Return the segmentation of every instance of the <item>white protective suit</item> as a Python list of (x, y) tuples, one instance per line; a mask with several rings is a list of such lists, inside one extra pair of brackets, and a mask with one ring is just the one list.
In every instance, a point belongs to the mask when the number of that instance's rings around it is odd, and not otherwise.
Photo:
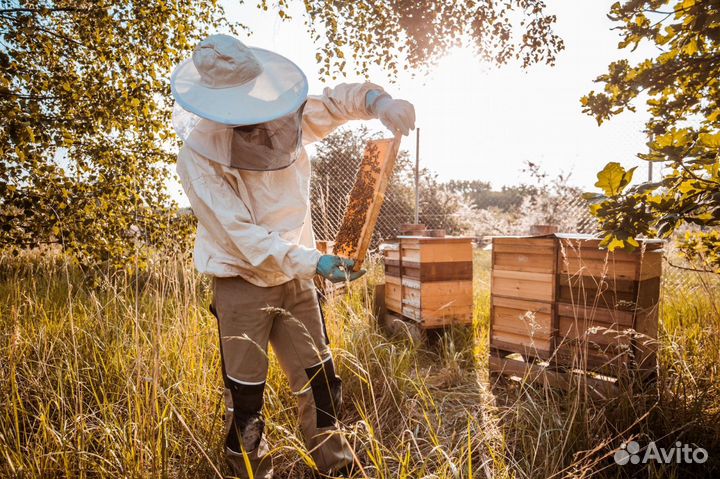
[[(195, 264), (199, 272), (218, 277), (240, 276), (249, 282), (262, 287), (277, 286), (295, 278), (306, 279), (313, 277), (321, 253), (315, 249), (311, 220), (309, 198), (310, 161), (304, 147), (297, 161), (285, 169), (273, 171), (253, 171), (230, 168), (207, 158), (214, 156), (211, 152), (199, 153), (186, 144), (178, 154), (177, 171), (195, 214), (199, 221), (194, 253)], [(367, 82), (360, 84), (340, 84), (334, 88), (325, 88), (321, 96), (308, 96), (303, 115), (303, 146), (322, 139), (349, 120), (366, 120), (376, 117), (366, 106), (366, 94), (372, 90), (384, 91), (380, 86)], [(179, 136), (185, 141), (182, 132), (178, 131)], [(218, 149), (228, 145), (216, 145)]]

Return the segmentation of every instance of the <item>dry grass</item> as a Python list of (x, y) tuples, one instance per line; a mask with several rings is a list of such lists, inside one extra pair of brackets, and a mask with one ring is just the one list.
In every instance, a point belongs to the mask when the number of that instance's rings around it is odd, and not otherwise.
[[(661, 316), (659, 389), (625, 391), (617, 397), (601, 401), (590, 398), (582, 388), (564, 393), (535, 384), (491, 381), (487, 373), (488, 279), (489, 261), (486, 253), (478, 253), (476, 264), (476, 308), (473, 328), (452, 330), (425, 348), (406, 338), (387, 339), (369, 315), (370, 285), (382, 274), (374, 270), (346, 295), (332, 298), (326, 309), (329, 334), (345, 389), (344, 423), (365, 467), (359, 478), (709, 477), (720, 472), (720, 316), (717, 289), (700, 285), (692, 291), (666, 291)], [(222, 407), (216, 323), (207, 310), (209, 299), (208, 283), (182, 262), (157, 263), (141, 275), (79, 270), (54, 256), (1, 260), (0, 277), (0, 477), (68, 477), (109, 478), (128, 477), (211, 478), (222, 474)], [(275, 448), (278, 477), (299, 478), (308, 476), (310, 461), (296, 426), (293, 397), (273, 358), (266, 398), (269, 443)], [(711, 459), (703, 465), (614, 465), (611, 455), (624, 439), (670, 445), (677, 441), (696, 444), (708, 450)]]

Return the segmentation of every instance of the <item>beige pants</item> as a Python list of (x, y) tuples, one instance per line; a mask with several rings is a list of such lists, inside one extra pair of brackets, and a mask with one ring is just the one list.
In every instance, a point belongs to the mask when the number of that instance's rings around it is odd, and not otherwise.
[(339, 430), (336, 415), (341, 405), (341, 379), (336, 376), (326, 337), (315, 288), (311, 280), (294, 280), (275, 287), (258, 287), (239, 277), (227, 278), (214, 278), (214, 292), (213, 309), (219, 324), (222, 363), (225, 387), (226, 417), (226, 450), (228, 461), (236, 475), (242, 478), (249, 477), (247, 465), (251, 467), (255, 478), (272, 478), (272, 463), (263, 433), (264, 421), (262, 413), (263, 395), (268, 368), (267, 346), (270, 342), (281, 366), (288, 377), (291, 389), (298, 398), (300, 423), (305, 442), (319, 470), (326, 473), (352, 462), (352, 452), (347, 441)]

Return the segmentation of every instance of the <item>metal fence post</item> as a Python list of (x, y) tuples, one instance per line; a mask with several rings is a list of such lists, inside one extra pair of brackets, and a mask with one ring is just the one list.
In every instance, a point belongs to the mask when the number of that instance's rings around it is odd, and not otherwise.
[(414, 223), (419, 225), (419, 167), (420, 145), (420, 130), (419, 126), (416, 130), (416, 150), (415, 173), (415, 208)]

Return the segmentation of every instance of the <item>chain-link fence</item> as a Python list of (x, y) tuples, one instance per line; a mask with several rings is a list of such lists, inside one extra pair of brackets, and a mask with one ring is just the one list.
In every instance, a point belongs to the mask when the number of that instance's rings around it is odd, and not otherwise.
[[(316, 238), (320, 240), (334, 240), (342, 221), (363, 155), (366, 142), (373, 136), (364, 130), (343, 130), (332, 135), (319, 145), (312, 161), (313, 172), (311, 186), (312, 221)], [(402, 224), (415, 222), (415, 176), (414, 163), (406, 152), (401, 152), (397, 159), (394, 172), (389, 182), (375, 230), (373, 245), (397, 235)], [(419, 175), (419, 222), (431, 229), (445, 229), (448, 234), (464, 234), (467, 230), (461, 215), (462, 199), (444, 190), (429, 170), (423, 169)]]
[[(540, 185), (526, 189), (523, 195), (503, 195), (493, 199), (489, 184), (481, 182), (439, 182), (433, 172), (423, 168), (419, 171), (418, 206), (419, 222), (429, 229), (443, 229), (449, 234), (474, 236), (479, 239), (492, 235), (532, 234), (538, 227), (550, 225), (562, 232), (594, 233), (596, 224), (578, 190), (573, 187)], [(332, 241), (340, 228), (367, 140), (373, 136), (364, 130), (343, 130), (331, 136), (319, 145), (313, 160), (313, 171), (311, 187), (312, 219), (316, 239)], [(402, 224), (415, 222), (416, 195), (414, 162), (406, 152), (401, 152), (397, 160), (394, 173), (389, 182), (375, 231), (374, 245), (397, 235)]]

